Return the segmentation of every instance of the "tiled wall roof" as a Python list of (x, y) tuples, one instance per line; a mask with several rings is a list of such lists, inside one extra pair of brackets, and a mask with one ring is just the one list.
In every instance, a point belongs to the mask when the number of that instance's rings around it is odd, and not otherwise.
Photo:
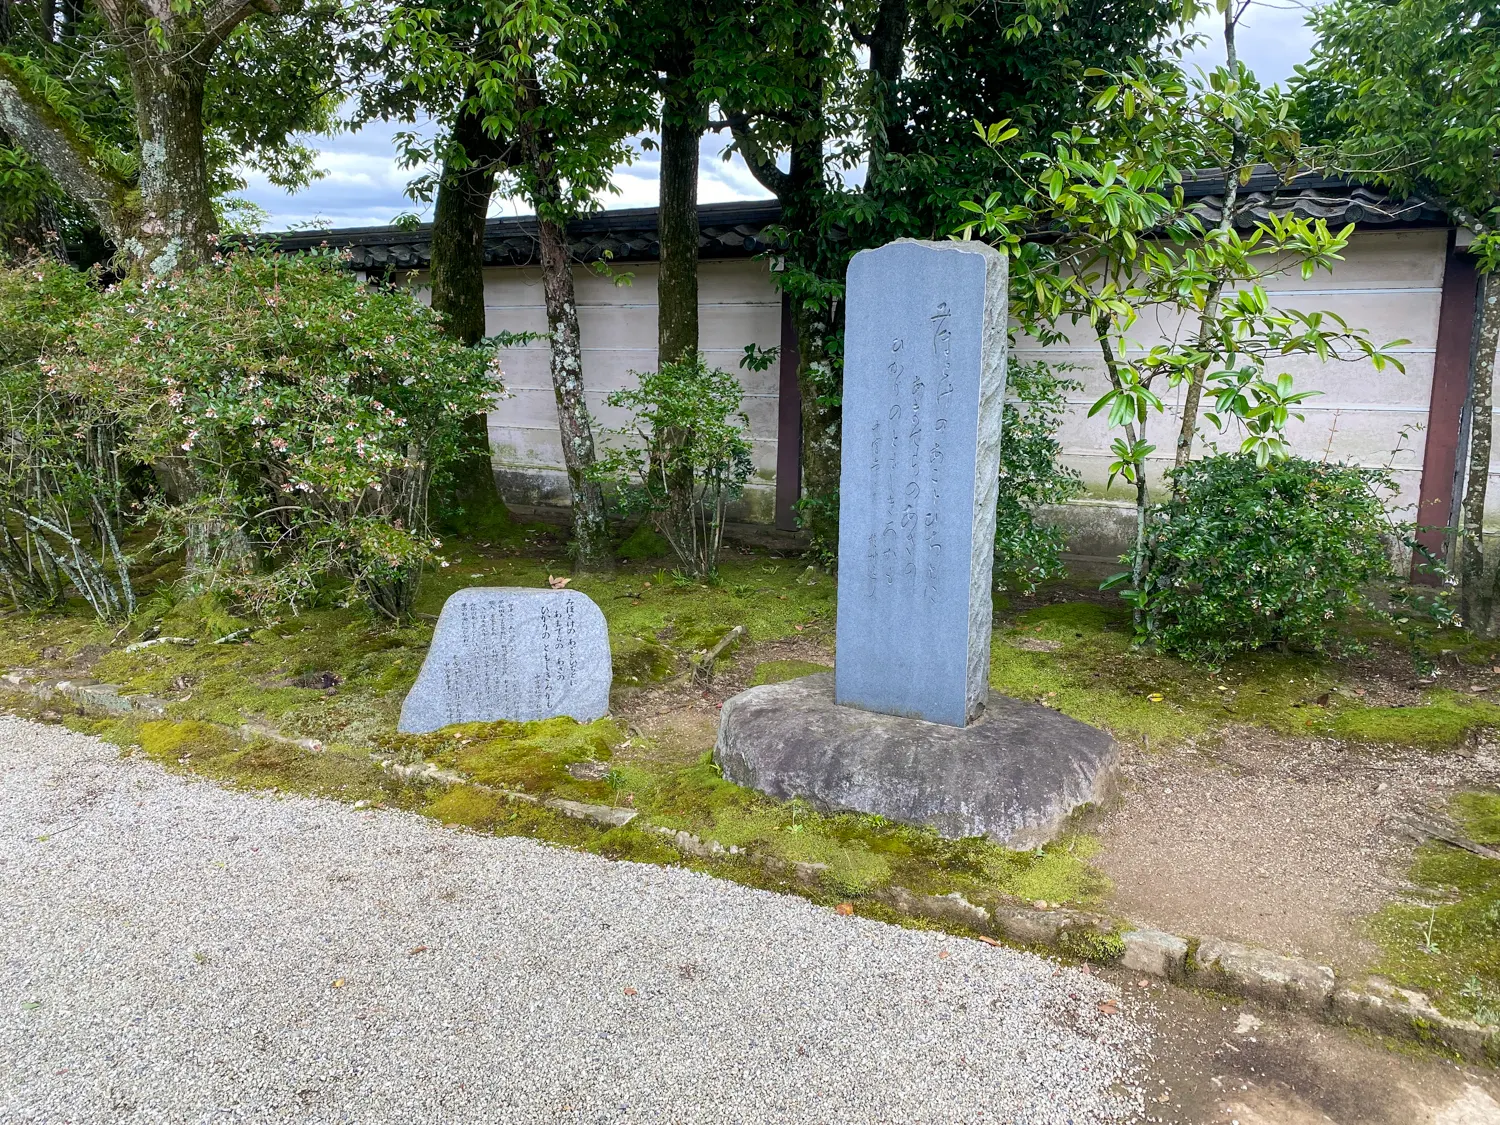
[[(1241, 190), (1237, 210), (1239, 227), (1250, 227), (1273, 211), (1326, 220), (1333, 226), (1353, 222), (1363, 227), (1427, 227), (1452, 225), (1439, 207), (1418, 199), (1394, 200), (1379, 191), (1338, 178), (1307, 176), (1286, 186), (1273, 172), (1259, 170)], [(268, 234), (263, 238), (291, 252), (325, 245), (349, 251), (354, 269), (426, 269), (430, 264), (431, 223), (407, 229), (390, 226)], [(575, 261), (654, 262), (659, 254), (656, 207), (601, 212), (569, 224), (568, 232)], [(700, 258), (713, 259), (750, 257), (775, 247), (768, 229), (778, 222), (781, 208), (775, 200), (700, 205)], [(538, 259), (534, 218), (490, 218), (485, 229), (485, 264), (494, 266), (535, 264)], [(1218, 223), (1222, 207), (1222, 179), (1211, 170), (1194, 173), (1184, 180), (1185, 192), (1206, 224)]]

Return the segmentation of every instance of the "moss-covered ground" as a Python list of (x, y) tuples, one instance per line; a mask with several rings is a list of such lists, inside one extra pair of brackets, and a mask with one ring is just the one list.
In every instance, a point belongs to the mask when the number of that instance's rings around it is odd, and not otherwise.
[[(1428, 901), (1406, 901), (1388, 906), (1370, 924), (1387, 955), (1380, 969), (1397, 982), (1440, 996), (1451, 1009), (1485, 1024), (1500, 1024), (1500, 861), (1435, 841), (1420, 848), (1408, 878)], [(1466, 793), (1454, 797), (1450, 811), (1455, 822), (1472, 842), (1500, 849), (1500, 794)]]
[[(730, 550), (713, 584), (681, 579), (649, 535), (633, 535), (616, 576), (574, 581), (606, 614), (615, 666), (614, 718), (583, 726), (571, 722), (471, 724), (414, 739), (393, 733), (400, 704), (420, 666), (437, 612), (453, 590), (470, 585), (542, 586), (570, 569), (554, 534), (539, 526), (488, 540), (450, 539), (447, 566), (428, 578), (411, 625), (387, 628), (357, 610), (330, 603), (267, 623), (244, 620), (210, 597), (180, 599), (169, 582), (143, 583), (143, 609), (126, 628), (103, 626), (76, 610), (0, 618), (0, 667), (60, 677), (87, 676), (163, 700), (164, 720), (65, 718), (168, 765), (223, 781), (403, 808), (478, 831), (527, 835), (616, 857), (684, 863), (755, 885), (792, 887), (786, 871), (731, 854), (706, 858), (683, 854), (660, 827), (791, 864), (820, 864), (820, 877), (797, 891), (885, 916), (872, 893), (891, 883), (926, 892), (1087, 906), (1101, 902), (1108, 885), (1089, 860), (1098, 844), (1076, 831), (1038, 852), (1013, 852), (980, 840), (953, 841), (863, 815), (822, 815), (798, 802), (777, 802), (723, 781), (710, 759), (717, 703), (738, 689), (827, 670), (832, 658), (835, 582), (800, 559), (766, 551)], [(1426, 638), (1416, 647), (1373, 624), (1350, 624), (1368, 650), (1355, 658), (1264, 651), (1211, 670), (1133, 647), (1128, 611), (1093, 589), (1055, 589), (1039, 602), (999, 607), (991, 664), (993, 687), (1091, 722), (1148, 751), (1207, 738), (1230, 725), (1450, 754), (1500, 722), (1500, 707), (1488, 699), (1496, 646), (1445, 634)], [(1412, 878), (1436, 896), (1430, 907), (1394, 906), (1373, 923), (1394, 978), (1436, 990), (1459, 1011), (1500, 1019), (1500, 864), (1435, 845), (1420, 852)], [(536, 802), (506, 798), (501, 791), (635, 808), (635, 822), (613, 830), (561, 815)], [(399, 761), (425, 760), (473, 782), (446, 788), (400, 781), (373, 762), (371, 751)], [(1475, 840), (1500, 842), (1500, 796), (1463, 796), (1457, 810)], [(738, 624), (748, 636), (722, 656), (711, 685), (694, 675), (692, 661)], [(149, 630), (195, 642), (126, 649)], [(318, 752), (254, 733), (257, 729), (322, 742)], [(599, 762), (581, 779), (567, 767)]]

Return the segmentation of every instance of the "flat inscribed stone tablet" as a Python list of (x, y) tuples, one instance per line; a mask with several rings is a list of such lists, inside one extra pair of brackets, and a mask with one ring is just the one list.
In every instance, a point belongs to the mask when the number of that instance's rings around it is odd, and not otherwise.
[(607, 714), (612, 673), (606, 621), (598, 605), (579, 591), (507, 587), (474, 587), (455, 592), (444, 605), (420, 673), (403, 704), (398, 729), (404, 733), (425, 733), (460, 722), (529, 721), (565, 716), (589, 723)]
[(1006, 352), (1007, 258), (978, 242), (901, 240), (854, 256), (847, 273), (835, 699), (838, 705), (962, 727), (978, 716), (988, 695), (992, 609), (991, 590)]

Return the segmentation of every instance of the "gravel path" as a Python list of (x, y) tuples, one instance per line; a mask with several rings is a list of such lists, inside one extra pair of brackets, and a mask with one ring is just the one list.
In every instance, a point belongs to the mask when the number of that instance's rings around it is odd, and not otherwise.
[(1148, 1035), (1128, 1014), (1100, 1014), (1111, 985), (1029, 955), (936, 934), (905, 931), (676, 869), (611, 862), (530, 842), (451, 832), (415, 816), (234, 792), (117, 757), (113, 748), (76, 734), (0, 715), (0, 1122), (893, 1122), (1100, 1123), (1131, 1118)]

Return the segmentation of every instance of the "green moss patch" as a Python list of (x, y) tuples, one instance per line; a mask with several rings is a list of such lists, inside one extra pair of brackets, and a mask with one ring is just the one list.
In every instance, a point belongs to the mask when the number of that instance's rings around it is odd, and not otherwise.
[(1493, 704), (1468, 700), (1450, 692), (1433, 692), (1422, 705), (1407, 707), (1380, 707), (1348, 706), (1331, 715), (1327, 720), (1316, 724), (1316, 728), (1352, 741), (1409, 745), (1435, 749), (1460, 745), (1473, 733), (1481, 729), (1500, 726), (1500, 708)]
[(1112, 733), (1158, 745), (1205, 734), (1231, 723), (1257, 725), (1285, 734), (1317, 734), (1359, 741), (1438, 749), (1461, 745), (1478, 729), (1500, 725), (1500, 707), (1439, 690), (1427, 693), (1421, 705), (1409, 707), (1370, 707), (1344, 685), (1352, 678), (1347, 665), (1317, 655), (1262, 652), (1246, 654), (1212, 669), (1134, 647), (1128, 608), (1074, 602), (1031, 609), (995, 632), (990, 679), (995, 690), (1045, 704)]
[(194, 758), (214, 758), (238, 748), (238, 742), (224, 728), (200, 721), (172, 721), (162, 720), (143, 723), (139, 729), (139, 742), (146, 755), (159, 761), (176, 761)]
[(642, 521), (627, 538), (620, 543), (616, 552), (619, 559), (625, 561), (636, 561), (666, 559), (671, 553), (671, 547), (667, 540), (654, 529), (648, 522)]
[(525, 723), (509, 722), (461, 724), (427, 736), (390, 736), (379, 740), (382, 747), (406, 758), (420, 758), (462, 773), (482, 785), (536, 794), (542, 793), (593, 802), (607, 795), (609, 788), (604, 781), (581, 781), (572, 777), (567, 766), (586, 761), (608, 762), (624, 735), (609, 718), (584, 725), (568, 717)]
[[(1407, 902), (1387, 906), (1372, 920), (1371, 930), (1385, 952), (1378, 970), (1400, 984), (1429, 991), (1447, 1011), (1487, 1024), (1500, 1026), (1500, 863), (1444, 844), (1430, 843), (1419, 849), (1407, 878), (1431, 900), (1426, 904)], [(1500, 845), (1500, 793), (1466, 793), (1454, 798), (1449, 812), (1474, 842), (1494, 846)]]
[(800, 660), (775, 660), (757, 663), (753, 672), (750, 686), (758, 686), (779, 683), (832, 670), (831, 666)]

